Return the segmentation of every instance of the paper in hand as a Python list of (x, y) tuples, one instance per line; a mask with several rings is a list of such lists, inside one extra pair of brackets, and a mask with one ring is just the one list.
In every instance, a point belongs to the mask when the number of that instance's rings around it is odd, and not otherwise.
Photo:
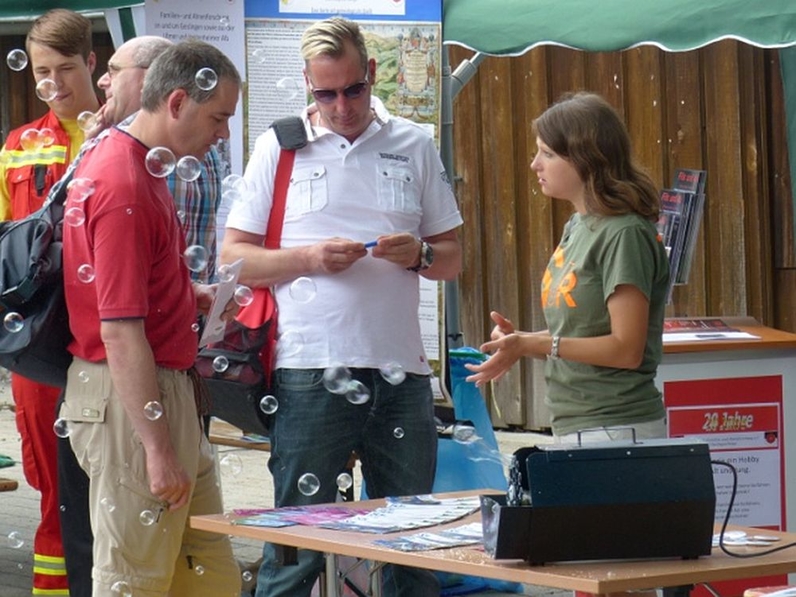
[(228, 275), (225, 280), (219, 283), (216, 289), (216, 293), (210, 308), (202, 335), (199, 341), (199, 349), (211, 343), (223, 340), (226, 323), (221, 318), (227, 304), (233, 297), (242, 266), (244, 260), (242, 258), (227, 266)]

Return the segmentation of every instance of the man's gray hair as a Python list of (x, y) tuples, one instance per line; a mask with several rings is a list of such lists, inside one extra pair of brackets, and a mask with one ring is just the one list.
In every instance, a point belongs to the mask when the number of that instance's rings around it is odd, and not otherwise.
[(197, 84), (196, 75), (203, 69), (211, 69), (219, 83), (226, 79), (241, 87), (241, 78), (235, 66), (223, 52), (204, 42), (194, 39), (188, 39), (173, 45), (160, 53), (150, 66), (145, 77), (141, 101), (142, 109), (151, 112), (156, 111), (172, 92), (178, 89), (186, 91), (189, 97), (197, 103), (203, 103), (212, 98), (216, 91), (217, 85), (210, 89), (203, 89)]
[(345, 51), (345, 43), (351, 43), (359, 53), (363, 68), (367, 70), (368, 55), (363, 34), (357, 23), (341, 17), (331, 17), (331, 18), (316, 22), (305, 31), (301, 40), (301, 53), (305, 63), (319, 56), (329, 56), (333, 58), (339, 58)]
[(171, 41), (162, 37), (151, 35), (146, 36), (141, 36), (134, 38), (136, 45), (133, 54), (133, 61), (136, 66), (141, 68), (148, 69), (156, 58), (167, 49), (175, 44)]

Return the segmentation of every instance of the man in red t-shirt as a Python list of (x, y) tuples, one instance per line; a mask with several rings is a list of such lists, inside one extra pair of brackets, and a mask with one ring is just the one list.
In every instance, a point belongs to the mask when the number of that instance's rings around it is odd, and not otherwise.
[[(203, 156), (218, 139), (229, 137), (228, 119), (234, 114), (241, 84), (238, 72), (226, 56), (208, 44), (194, 40), (181, 42), (164, 51), (149, 67), (141, 98), (141, 109), (125, 132), (115, 128), (85, 153), (73, 176), (92, 181), (94, 190), (87, 200), (70, 193), (65, 208), (84, 211), (76, 226), (64, 226), (64, 280), (73, 341), (68, 348), (73, 355), (60, 414), (71, 425), (69, 439), (76, 458), (90, 478), (89, 503), (93, 536), (93, 595), (124, 593), (149, 596), (186, 595), (205, 597), (239, 594), (241, 580), (228, 537), (190, 529), (188, 515), (222, 512), (222, 505), (213, 452), (202, 430), (200, 384), (193, 366), (197, 351), (196, 311), (208, 311), (215, 288), (193, 283), (183, 259), (186, 244), (166, 182), (146, 167), (151, 148), (175, 157)], [(212, 70), (216, 84), (201, 87), (196, 76), (202, 68)], [(233, 305), (226, 313), (231, 318), (236, 310)]]
[[(86, 17), (65, 9), (55, 9), (44, 14), (34, 22), (27, 36), (26, 47), (35, 81), (44, 87), (48, 78), (55, 95), (46, 102), (50, 108), (44, 116), (10, 132), (3, 148), (4, 159), (0, 161), (0, 219), (21, 219), (40, 208), (52, 185), (60, 179), (82, 144), (84, 135), (77, 122), (78, 115), (83, 111), (96, 112), (100, 105), (92, 84), (92, 75), (97, 61), (92, 51), (91, 22)], [(53, 430), (56, 404), (61, 389), (34, 382), (14, 373), (12, 377), (12, 392), (16, 410), (16, 423), (22, 439), (22, 458), (25, 477), (30, 485), (41, 492), (41, 521), (35, 534), (33, 594), (69, 595), (59, 519), (59, 503), (57, 487), (57, 438)], [(51, 130), (54, 141), (50, 145), (23, 146), (23, 135), (31, 129), (40, 130)]]

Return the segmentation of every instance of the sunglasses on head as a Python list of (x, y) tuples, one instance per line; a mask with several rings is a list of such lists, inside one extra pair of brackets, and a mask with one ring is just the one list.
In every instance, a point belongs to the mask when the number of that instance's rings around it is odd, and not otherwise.
[(369, 83), (367, 73), (364, 80), (346, 87), (341, 90), (329, 89), (317, 89), (313, 87), (310, 80), (310, 92), (317, 102), (326, 104), (333, 103), (337, 98), (339, 93), (348, 99), (356, 99), (360, 97), (367, 87)]

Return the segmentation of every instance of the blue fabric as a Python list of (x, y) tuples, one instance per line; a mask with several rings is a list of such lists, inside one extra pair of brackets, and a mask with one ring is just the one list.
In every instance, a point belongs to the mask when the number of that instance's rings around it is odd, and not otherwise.
[[(370, 391), (370, 399), (362, 405), (351, 404), (344, 396), (330, 393), (323, 386), (323, 370), (278, 369), (275, 374), (275, 394), (279, 403), (271, 432), (271, 454), (268, 465), (273, 476), (276, 506), (334, 502), (337, 495), (336, 477), (345, 469), (352, 451), (356, 451), (361, 461), (363, 475), (371, 497), (423, 494), (431, 492), (437, 452), (437, 437), (433, 417), (433, 399), (428, 376), (408, 374), (404, 382), (394, 386), (385, 381), (377, 369), (351, 369), (352, 379), (362, 382)], [(266, 544), (263, 551), (264, 559), (258, 575), (257, 597), (308, 597), (323, 563), (321, 554), (299, 549), (299, 565), (286, 567), (278, 566), (273, 545)], [(428, 571), (389, 566), (384, 569), (384, 597), (438, 597), (440, 588), (436, 577)], [(319, 482), (318, 491), (310, 496), (302, 494), (298, 487), (299, 478), (306, 473), (313, 473)]]
[[(468, 363), (478, 364), (487, 357), (475, 348), (465, 347), (450, 352), (450, 371), (454, 412), (456, 420), (468, 420), (473, 423), (478, 439), (471, 443), (460, 443), (451, 439), (439, 440), (437, 467), (434, 488), (436, 492), (489, 488), (505, 492), (508, 486), (497, 441), (486, 404), (477, 386), (464, 380), (470, 372), (464, 366)], [(448, 597), (467, 594), (486, 589), (522, 593), (523, 584), (476, 577), (437, 573), (442, 586), (441, 596)]]

